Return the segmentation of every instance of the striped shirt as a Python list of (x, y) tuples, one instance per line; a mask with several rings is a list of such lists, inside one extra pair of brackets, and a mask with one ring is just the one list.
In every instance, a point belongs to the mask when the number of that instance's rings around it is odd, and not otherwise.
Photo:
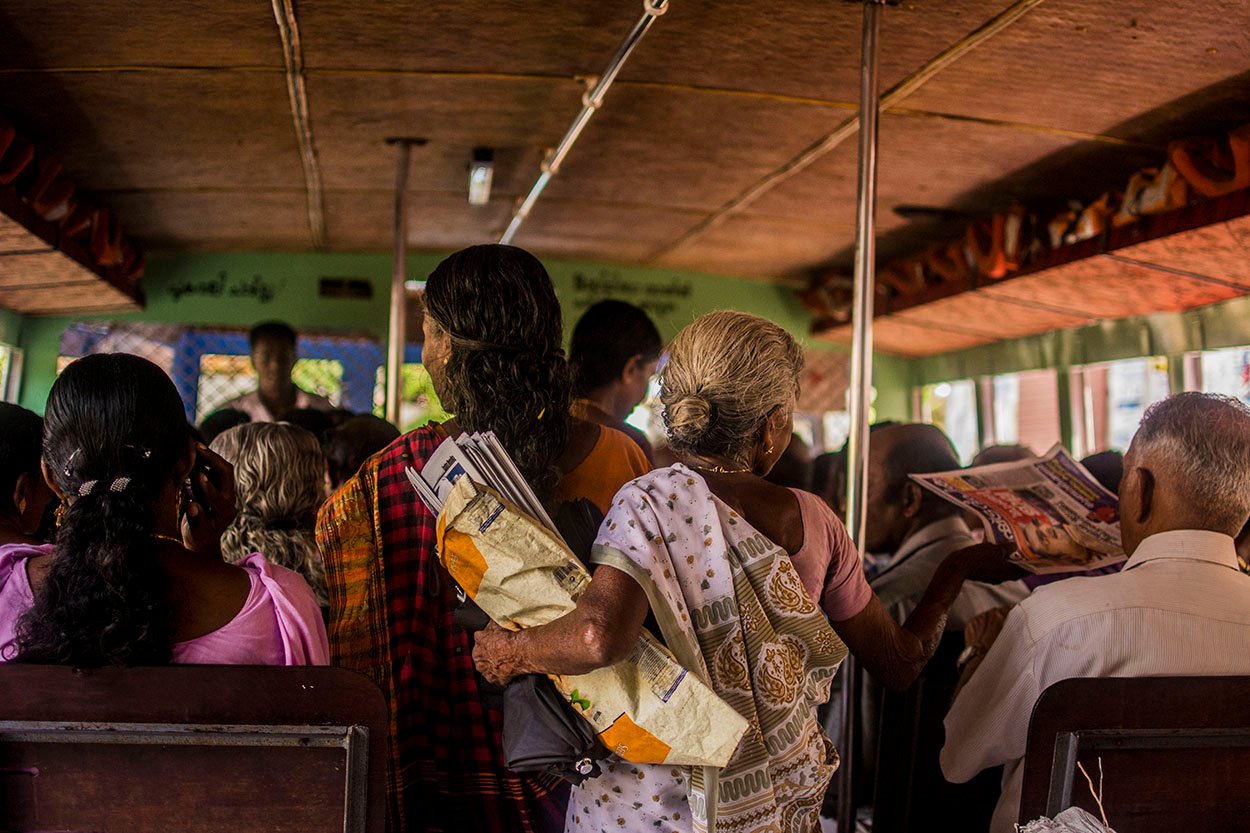
[[(953, 515), (930, 523), (912, 533), (903, 541), (883, 571), (872, 580), (871, 587), (899, 624), (903, 624), (921, 600), (941, 563), (953, 552), (980, 543), (972, 534), (961, 515)], [(995, 584), (967, 581), (949, 610), (946, 626), (948, 630), (962, 630), (969, 620), (986, 611), (1016, 604), (1029, 594), (1029, 589), (1022, 580)]]
[(949, 780), (961, 784), (986, 768), (1004, 764), (1003, 792), (991, 826), (992, 833), (1010, 833), (1018, 814), (1029, 718), (1036, 700), (1047, 687), (1067, 678), (1229, 675), (1250, 674), (1250, 576), (1240, 573), (1232, 537), (1201, 530), (1175, 530), (1150, 536), (1140, 544), (1121, 572), (1111, 575), (1066, 580), (1040, 588), (1013, 610), (988, 655), (955, 701), (945, 721), (947, 742), (941, 753), (942, 771)]

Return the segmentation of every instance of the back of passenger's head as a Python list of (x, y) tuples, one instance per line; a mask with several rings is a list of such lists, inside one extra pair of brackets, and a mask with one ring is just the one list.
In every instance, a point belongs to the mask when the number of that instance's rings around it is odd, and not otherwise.
[(158, 513), (176, 515), (174, 499), (191, 462), (190, 430), (178, 392), (164, 371), (145, 359), (125, 354), (100, 354), (82, 358), (69, 365), (53, 385), (47, 402), (43, 454), (56, 488), (64, 495), (65, 510), (56, 539), (56, 555), (33, 608), (19, 623), (18, 644), (22, 660), (84, 666), (168, 663), (172, 649), (171, 626), (155, 556)]
[(330, 417), (331, 428), (336, 429), (344, 424), (349, 420), (357, 416), (357, 414), (347, 408), (335, 407), (324, 412)]
[(1024, 446), (1016, 444), (1000, 444), (988, 446), (974, 456), (969, 467), (977, 467), (987, 465), (1028, 460), (1037, 458), (1032, 450)]
[[(924, 474), (961, 469), (958, 457), (949, 438), (933, 424), (911, 423), (886, 427), (873, 434), (873, 442), (879, 442), (886, 447), (884, 466), (887, 500), (901, 500), (903, 487), (910, 481), (911, 474)], [(933, 495), (936, 507), (949, 507), (952, 514), (957, 507)]]
[(259, 342), (268, 341), (286, 344), (293, 348), (297, 346), (297, 332), (289, 325), (280, 321), (267, 321), (254, 326), (249, 333), (249, 347), (254, 350)]
[(370, 456), (386, 447), (401, 435), (398, 429), (388, 421), (372, 415), (362, 415), (351, 418), (330, 433), (323, 447), (326, 459), (326, 466), (331, 488), (336, 489), (353, 476)]
[(845, 450), (821, 453), (812, 460), (812, 468), (811, 491), (823, 499), (836, 511), (842, 512), (841, 501), (844, 493), (847, 463), (847, 455)]
[(280, 415), (278, 421), (292, 425), (307, 431), (321, 442), (336, 425), (334, 416), (329, 412), (313, 408), (296, 408), (287, 411)]
[(30, 479), (41, 479), (40, 462), (42, 448), (43, 420), (40, 416), (15, 404), (0, 403), (0, 501), (8, 502), (13, 496), (19, 477), (24, 474)]
[(523, 249), (502, 245), (477, 245), (456, 252), (440, 263), (429, 277), (425, 291), (425, 314), (434, 332), (449, 334), (451, 347), (444, 366), (429, 368), (442, 404), (467, 432), (493, 430), (531, 484), (545, 497), (553, 493), (560, 476), (557, 461), (568, 443), (572, 392), (570, 372), (562, 350), (563, 331), (560, 307), (550, 277), (539, 260)]
[(1147, 409), (1130, 447), (1129, 460), (1133, 466), (1149, 469), (1159, 483), (1185, 499), (1195, 516), (1201, 515), (1204, 521), (1202, 528), (1223, 531), (1235, 536), (1250, 516), (1250, 408), (1237, 399), (1214, 394), (1188, 392), (1170, 396)]
[(777, 408), (789, 413), (795, 407), (804, 360), (801, 348), (788, 332), (768, 320), (743, 312), (721, 311), (703, 315), (681, 331), (669, 346), (669, 358), (661, 374), (661, 398), (664, 422), (669, 440), (675, 450), (704, 455), (710, 454), (744, 459), (765, 421)]
[(204, 442), (211, 443), (217, 436), (235, 426), (245, 424), (251, 421), (251, 417), (244, 411), (233, 408), (222, 408), (206, 416), (200, 424), (199, 429)]
[(1123, 456), (1119, 451), (1108, 450), (1085, 457), (1080, 461), (1083, 467), (1105, 488), (1113, 494), (1118, 494), (1119, 488), (1123, 475)]
[(318, 441), (310, 432), (291, 424), (258, 422), (238, 426), (223, 433), (212, 443), (212, 449), (234, 465), (237, 516), (221, 537), (222, 555), (232, 562), (257, 551), (264, 554), (267, 560), (302, 573), (323, 602), (325, 593), (324, 572), (313, 539), (316, 513), (324, 498), (324, 461)]
[(571, 339), (569, 361), (574, 373), (574, 385), (577, 395), (586, 396), (620, 378), (629, 360), (638, 355), (645, 363), (657, 360), (664, 344), (659, 332), (644, 310), (624, 301), (608, 299), (594, 304), (585, 311), (575, 326)]

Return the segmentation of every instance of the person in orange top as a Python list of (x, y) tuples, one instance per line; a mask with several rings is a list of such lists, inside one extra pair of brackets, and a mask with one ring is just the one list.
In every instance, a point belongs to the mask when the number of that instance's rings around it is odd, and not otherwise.
[(645, 397), (650, 380), (655, 374), (663, 343), (659, 332), (644, 310), (620, 300), (603, 300), (589, 307), (575, 326), (570, 345), (570, 363), (573, 369), (576, 399), (573, 408), (574, 415), (582, 419), (617, 429), (633, 439), (650, 462), (654, 464), (654, 454), (647, 435), (623, 421)]
[(618, 488), (647, 471), (647, 462), (634, 442), (618, 431), (572, 417), (572, 380), (562, 352), (562, 317), (550, 278), (538, 259), (515, 247), (483, 244), (453, 254), (436, 268), (426, 284), (423, 359), (441, 403), (455, 416), (452, 421), (411, 431), (366, 461), (321, 509), (316, 540), (324, 559), (330, 606), (330, 643), (333, 663), (369, 674), (387, 695), (391, 716), (387, 798), (389, 831), (490, 831), (536, 833), (563, 829), (569, 784), (549, 776), (522, 776), (506, 771), (503, 760), (501, 697), (474, 670), (471, 658), (477, 626), (435, 553), (435, 517), (416, 496), (404, 473), (408, 467), (419, 469), (445, 438), (465, 432), (493, 431), (554, 518), (564, 503), (586, 498), (605, 514)]

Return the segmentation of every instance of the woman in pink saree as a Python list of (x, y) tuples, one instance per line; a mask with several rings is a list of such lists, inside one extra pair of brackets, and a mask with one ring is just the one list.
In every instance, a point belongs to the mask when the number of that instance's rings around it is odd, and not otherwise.
[(148, 665), (172, 663), (305, 665), (328, 663), (327, 639), (314, 596), (301, 576), (253, 554), (233, 565), (222, 562), (219, 536), (234, 516), (234, 486), (231, 465), (193, 441), (174, 384), (159, 367), (130, 354), (94, 355), (70, 364), (51, 389), (45, 420), (42, 467), (45, 480), (61, 500), (55, 545), (13, 542), (0, 546), (0, 659), (81, 667)]

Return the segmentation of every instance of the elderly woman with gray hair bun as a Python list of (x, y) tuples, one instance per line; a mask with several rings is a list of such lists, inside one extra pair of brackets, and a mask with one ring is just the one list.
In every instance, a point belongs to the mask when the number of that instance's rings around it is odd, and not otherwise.
[(224, 560), (234, 561), (255, 552), (263, 553), (269, 561), (295, 571), (305, 578), (323, 610), (328, 605), (324, 565), (315, 543), (314, 530), (317, 512), (325, 497), (325, 462), (318, 440), (308, 431), (287, 423), (251, 422), (228, 429), (212, 441), (211, 449), (233, 464), (236, 488), (237, 516), (221, 536), (221, 549)]
[(719, 829), (797, 833), (818, 829), (818, 810), (839, 758), (816, 719), (816, 707), (828, 698), (831, 678), (849, 649), (870, 672), (894, 688), (912, 683), (937, 646), (949, 607), (970, 572), (1004, 559), (1002, 548), (984, 544), (949, 556), (906, 624), (897, 625), (866, 583), (860, 558), (840, 520), (819, 497), (764, 481), (791, 438), (803, 359), (799, 344), (779, 326), (753, 315), (724, 310), (698, 318), (674, 339), (660, 383), (667, 438), (679, 462), (623, 486), (599, 531), (593, 557), (598, 566), (575, 611), (546, 625), (512, 633), (494, 627), (480, 635), (473, 655), (481, 673), (499, 683), (524, 673), (581, 674), (626, 659), (650, 610), (669, 648), (686, 668), (699, 675), (751, 725), (726, 767), (719, 770), (689, 770), (610, 759), (604, 775), (572, 789), (565, 831), (616, 829), (628, 818), (630, 829), (672, 831)]

